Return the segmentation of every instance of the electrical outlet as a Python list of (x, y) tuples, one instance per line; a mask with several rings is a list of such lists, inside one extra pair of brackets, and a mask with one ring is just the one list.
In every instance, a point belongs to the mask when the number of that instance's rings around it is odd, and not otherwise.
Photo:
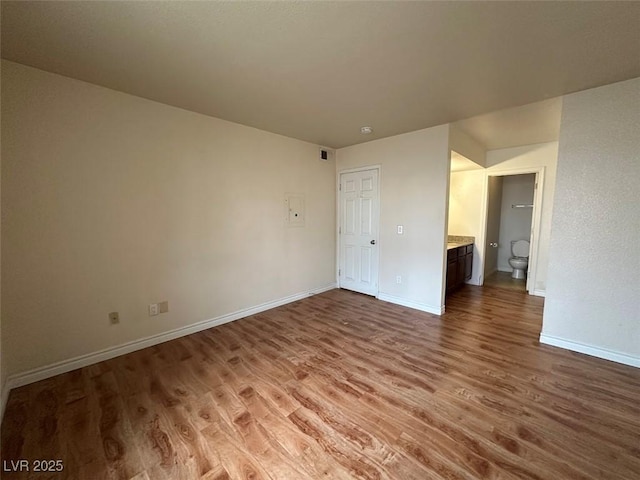
[(164, 301), (158, 304), (160, 314), (165, 313), (166, 313), (170, 310), (169, 309), (168, 301)]
[(111, 324), (114, 325), (119, 323), (120, 322), (119, 317), (119, 313), (117, 312), (110, 312), (108, 316)]
[(397, 284), (401, 284), (402, 282), (402, 278), (399, 274), (396, 278), (396, 282)]
[(158, 304), (150, 304), (149, 307), (149, 316), (155, 316), (159, 314), (159, 308)]

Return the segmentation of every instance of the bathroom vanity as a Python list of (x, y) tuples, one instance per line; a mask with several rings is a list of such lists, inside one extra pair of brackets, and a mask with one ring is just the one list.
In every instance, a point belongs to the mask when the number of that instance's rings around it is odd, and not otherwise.
[(450, 237), (447, 246), (447, 260), (446, 291), (447, 294), (464, 285), (466, 281), (470, 279), (472, 275), (473, 255), (474, 241), (473, 237)]

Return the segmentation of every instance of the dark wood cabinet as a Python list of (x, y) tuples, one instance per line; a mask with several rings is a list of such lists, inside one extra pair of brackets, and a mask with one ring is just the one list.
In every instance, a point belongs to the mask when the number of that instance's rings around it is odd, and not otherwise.
[(463, 285), (466, 281), (470, 279), (472, 275), (473, 257), (473, 245), (464, 245), (458, 247), (448, 248), (447, 253), (446, 293), (449, 293)]
[(466, 251), (464, 259), (465, 268), (464, 271), (464, 280), (466, 281), (470, 280), (472, 276), (473, 256), (473, 245), (466, 246)]
[(456, 287), (457, 277), (457, 260), (448, 263), (446, 281), (446, 292), (452, 291)]

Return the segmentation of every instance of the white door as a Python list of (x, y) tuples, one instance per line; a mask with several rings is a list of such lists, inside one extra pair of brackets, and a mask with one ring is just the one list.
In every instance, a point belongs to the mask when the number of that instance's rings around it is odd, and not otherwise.
[(501, 215), (502, 193), (503, 176), (488, 176), (487, 215), (485, 254), (484, 275), (483, 280), (498, 270), (498, 255)]
[(339, 282), (340, 288), (347, 289), (374, 296), (378, 294), (378, 262), (379, 248), (378, 244), (379, 218), (378, 169), (340, 174), (340, 224), (339, 231), (340, 239)]

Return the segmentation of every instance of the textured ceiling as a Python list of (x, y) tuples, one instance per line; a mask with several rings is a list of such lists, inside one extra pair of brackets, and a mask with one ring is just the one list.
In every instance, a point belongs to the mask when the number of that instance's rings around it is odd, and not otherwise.
[[(522, 105), (605, 84), (640, 76), (640, 2), (99, 2), (2, 2), (2, 54), (3, 58), (172, 105), (311, 142), (336, 148)], [(363, 138), (358, 131), (361, 125), (372, 125), (375, 134)]]

